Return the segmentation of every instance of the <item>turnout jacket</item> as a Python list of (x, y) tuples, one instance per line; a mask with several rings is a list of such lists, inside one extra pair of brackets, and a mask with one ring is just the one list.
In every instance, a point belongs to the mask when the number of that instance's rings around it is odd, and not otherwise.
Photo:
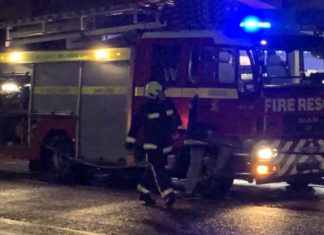
[(172, 135), (178, 130), (184, 129), (179, 115), (176, 109), (174, 103), (167, 99), (163, 101), (152, 100), (150, 99), (143, 104), (135, 115), (134, 115), (129, 133), (126, 139), (126, 149), (131, 150), (136, 142), (136, 138), (140, 129), (143, 128), (144, 149), (151, 149), (164, 148), (168, 147), (172, 145)]

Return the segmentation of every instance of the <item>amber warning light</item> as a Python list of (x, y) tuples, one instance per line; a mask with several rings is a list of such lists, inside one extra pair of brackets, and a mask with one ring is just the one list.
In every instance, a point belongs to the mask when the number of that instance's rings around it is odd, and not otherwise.
[(107, 62), (114, 61), (122, 61), (129, 60), (131, 56), (131, 52), (130, 48), (101, 48), (99, 49), (86, 50), (74, 51), (28, 51), (18, 52), (0, 53), (0, 63), (9, 63), (13, 64), (18, 63), (33, 63), (56, 62), (82, 61), (96, 61), (100, 62), (107, 61)]

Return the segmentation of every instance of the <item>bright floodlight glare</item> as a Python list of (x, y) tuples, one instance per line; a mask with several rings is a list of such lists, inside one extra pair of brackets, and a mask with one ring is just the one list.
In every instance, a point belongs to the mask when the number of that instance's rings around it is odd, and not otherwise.
[(95, 53), (95, 58), (98, 60), (103, 60), (107, 59), (109, 55), (107, 49), (96, 49), (94, 55)]
[(22, 59), (22, 54), (19, 52), (14, 52), (10, 54), (9, 57), (10, 62), (20, 62)]
[(2, 84), (2, 86), (1, 87), (3, 92), (8, 93), (12, 93), (17, 92), (19, 91), (19, 87), (18, 84), (17, 84), (13, 82), (9, 82)]
[(246, 32), (255, 32), (262, 28), (271, 28), (271, 23), (269, 22), (261, 22), (259, 18), (252, 16), (248, 16), (250, 17), (246, 17), (240, 24), (240, 26), (242, 29), (243, 27)]

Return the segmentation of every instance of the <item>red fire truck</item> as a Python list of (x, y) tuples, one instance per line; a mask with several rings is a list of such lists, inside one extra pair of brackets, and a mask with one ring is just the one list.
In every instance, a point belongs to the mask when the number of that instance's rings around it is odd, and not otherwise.
[[(198, 121), (207, 125), (212, 130), (216, 129), (218, 136), (231, 139), (237, 143), (233, 149), (233, 155), (228, 160), (229, 175), (225, 179), (216, 178), (225, 190), (230, 186), (234, 178), (239, 178), (251, 181), (255, 179), (257, 183), (285, 181), (294, 186), (298, 187), (305, 186), (323, 176), (324, 153), (323, 124), (323, 80), (323, 57), (316, 53), (320, 53), (323, 40), (319, 38), (296, 36), (269, 37), (266, 43), (262, 40), (263, 47), (247, 44), (241, 39), (232, 40), (219, 33), (201, 32), (163, 33), (145, 34), (138, 47), (141, 52), (137, 56), (134, 80), (134, 110), (143, 100), (143, 87), (152, 78), (157, 79), (168, 87), (166, 93), (176, 104), (182, 116), (183, 121), (187, 124), (189, 101), (197, 94), (199, 98)], [(212, 143), (205, 139), (199, 138), (190, 138), (185, 141), (188, 147), (199, 146), (205, 146), (207, 155), (217, 158), (217, 154)], [(142, 66), (147, 64), (152, 66)]]
[[(117, 163), (125, 154), (123, 147), (123, 141), (127, 124), (127, 106), (129, 89), (129, 68), (130, 50), (126, 48), (95, 49), (97, 50), (38, 52), (14, 52), (1, 54), (1, 146), (1, 156), (29, 160), (31, 170), (40, 168), (53, 177), (62, 179), (67, 178), (72, 164), (76, 164), (76, 158), (85, 161), (90, 161)], [(92, 156), (89, 160), (86, 156)], [(109, 159), (104, 158), (109, 155)]]
[[(71, 171), (78, 171), (78, 167), (91, 166), (95, 169), (126, 169), (124, 143), (130, 117), (144, 100), (144, 85), (151, 80), (158, 80), (167, 87), (167, 96), (175, 102), (184, 124), (188, 124), (189, 104), (193, 97), (197, 95), (199, 104), (197, 118), (220, 136), (231, 139), (236, 143), (228, 162), (229, 174), (221, 179), (208, 174), (208, 180), (213, 179), (217, 183), (208, 185), (225, 191), (229, 189), (234, 179), (254, 180), (258, 183), (284, 181), (296, 186), (305, 186), (323, 176), (324, 164), (324, 122), (323, 63), (322, 38), (311, 36), (270, 37), (259, 44), (241, 37), (230, 37), (219, 31), (202, 30), (166, 31), (164, 27), (151, 12), (128, 8), (93, 11), (86, 16), (67, 14), (56, 21), (54, 17), (7, 24), (7, 44), (11, 49), (18, 46), (64, 39), (69, 47), (86, 47), (82, 38), (97, 39), (99, 34), (101, 42), (117, 47), (94, 50), (6, 53), (1, 55), (2, 91), (5, 107), (1, 113), (1, 155), (29, 160), (31, 168), (38, 168), (61, 179), (70, 177)], [(206, 149), (206, 156), (203, 166), (211, 166), (212, 159), (217, 159), (217, 148), (205, 139), (186, 139), (184, 149), (199, 145)], [(115, 27), (103, 25), (102, 17), (118, 18), (121, 14), (132, 19), (132, 24)], [(97, 19), (101, 19), (101, 28), (94, 28)], [(129, 48), (130, 40), (134, 45)], [(74, 27), (79, 27), (77, 34)]]

